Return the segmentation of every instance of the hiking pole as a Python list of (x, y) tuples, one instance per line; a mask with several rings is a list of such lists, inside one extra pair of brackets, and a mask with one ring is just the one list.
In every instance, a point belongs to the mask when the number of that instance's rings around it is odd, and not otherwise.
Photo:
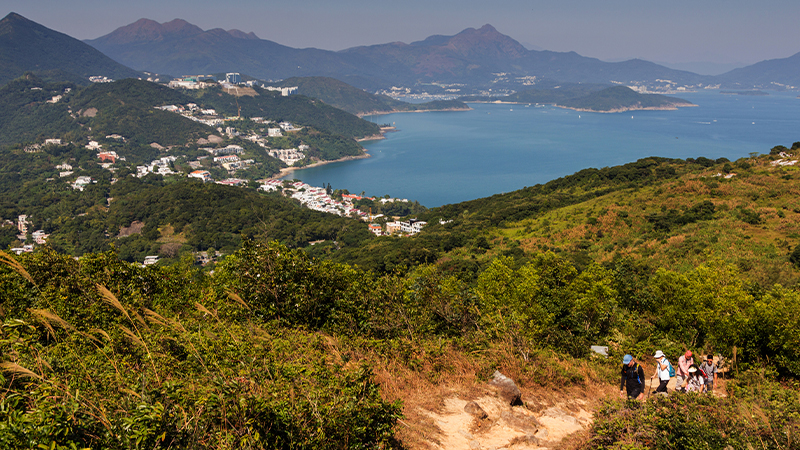
[(652, 384), (653, 378), (651, 375), (650, 382), (650, 386), (647, 392), (646, 403), (649, 399), (650, 392), (652, 389)]

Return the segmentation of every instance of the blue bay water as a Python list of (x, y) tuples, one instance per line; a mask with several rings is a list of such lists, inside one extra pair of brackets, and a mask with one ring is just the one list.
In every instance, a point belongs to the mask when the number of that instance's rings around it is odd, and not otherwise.
[(334, 189), (347, 189), (351, 192), (377, 196), (387, 195), (419, 201), (428, 208), (488, 196), (542, 183), (592, 167), (599, 168), (623, 164), (648, 156), (679, 158), (700, 157), (738, 159), (753, 152), (766, 153), (777, 144), (789, 146), (800, 139), (800, 101), (795, 93), (773, 93), (768, 96), (727, 96), (715, 91), (679, 94), (679, 97), (699, 105), (674, 111), (636, 111), (612, 114), (580, 112), (551, 107), (499, 104), (471, 104), (472, 111), (454, 112), (400, 113), (368, 118), (379, 123), (393, 124), (399, 131), (387, 134), (387, 139), (364, 143), (372, 158), (330, 164), (296, 171), (291, 176), (318, 187), (330, 183)]

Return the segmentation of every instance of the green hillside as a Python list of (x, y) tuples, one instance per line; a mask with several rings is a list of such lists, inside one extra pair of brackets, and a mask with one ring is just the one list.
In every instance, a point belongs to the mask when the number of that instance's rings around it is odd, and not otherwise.
[[(145, 81), (128, 79), (110, 83), (99, 83), (86, 87), (64, 82), (46, 82), (30, 73), (0, 88), (0, 145), (10, 150), (37, 149), (47, 139), (60, 139), (66, 145), (83, 146), (94, 140), (106, 151), (114, 151), (126, 161), (117, 161), (117, 167), (124, 166), (129, 170), (163, 156), (172, 148), (181, 148), (177, 154), (184, 163), (208, 154), (200, 149), (208, 144), (206, 139), (210, 137), (218, 143), (233, 144), (245, 148), (244, 158), (255, 162), (239, 172), (239, 176), (251, 180), (267, 177), (278, 172), (285, 164), (267, 154), (264, 148), (267, 144), (276, 148), (294, 148), (307, 144), (306, 158), (296, 165), (364, 155), (363, 149), (354, 139), (378, 134), (380, 130), (377, 125), (313, 99), (302, 96), (281, 97), (272, 92), (260, 90), (260, 94), (236, 97), (216, 88), (187, 93)], [(236, 134), (225, 137), (213, 127), (176, 113), (155, 108), (166, 105), (183, 107), (191, 104), (197, 105), (195, 111), (212, 109), (216, 111), (212, 118), (236, 130)], [(299, 129), (280, 137), (266, 139), (267, 129), (282, 121), (291, 122)], [(260, 137), (263, 147), (238, 135)], [(194, 118), (203, 120), (209, 117), (196, 113)], [(224, 173), (217, 171), (213, 176), (224, 177)]]
[(267, 116), (275, 121), (283, 120), (311, 126), (319, 130), (355, 138), (378, 134), (380, 130), (378, 126), (331, 105), (302, 96), (292, 96), (282, 97), (280, 93), (257, 89), (258, 95), (236, 97), (220, 93), (220, 88), (213, 88), (194, 93), (197, 100), (228, 115), (236, 116), (240, 107), (243, 116), (250, 117), (262, 117)]
[[(128, 147), (146, 146), (153, 142), (158, 142), (164, 145), (180, 145), (215, 132), (212, 128), (194, 122), (174, 114), (154, 109), (153, 107), (178, 101), (190, 102), (191, 99), (171, 89), (150, 82), (128, 79), (112, 83), (100, 83), (82, 88), (69, 83), (49, 83), (29, 74), (0, 88), (0, 109), (3, 113), (3, 118), (0, 122), (0, 145), (40, 143), (46, 138), (57, 138), (66, 141), (86, 142), (90, 136), (102, 137), (116, 133), (128, 138)], [(47, 102), (57, 95), (62, 97), (55, 103)]]

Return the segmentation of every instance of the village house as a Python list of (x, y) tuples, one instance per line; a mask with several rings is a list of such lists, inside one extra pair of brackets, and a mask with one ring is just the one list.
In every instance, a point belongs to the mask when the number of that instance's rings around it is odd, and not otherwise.
[(203, 170), (196, 170), (188, 174), (188, 177), (191, 177), (200, 179), (204, 181), (205, 182), (209, 182), (213, 181), (212, 177), (210, 173), (210, 172)]
[(368, 225), (370, 232), (371, 232), (377, 236), (382, 236), (383, 233), (381, 225), (373, 223)]
[(386, 235), (390, 235), (401, 232), (401, 226), (399, 221), (394, 221), (392, 222), (387, 222), (386, 225)]
[(202, 148), (201, 150), (207, 151), (209, 153), (213, 156), (227, 155), (236, 154), (242, 154), (244, 150), (241, 146), (231, 144), (225, 147), (221, 148)]
[(33, 237), (35, 243), (39, 245), (44, 245), (46, 242), (46, 240), (49, 236), (42, 230), (38, 230), (32, 233), (32, 239)]
[(421, 221), (415, 219), (411, 219), (404, 222), (400, 222), (400, 228), (401, 232), (409, 234), (416, 234), (420, 232), (423, 227), (427, 224), (427, 222)]

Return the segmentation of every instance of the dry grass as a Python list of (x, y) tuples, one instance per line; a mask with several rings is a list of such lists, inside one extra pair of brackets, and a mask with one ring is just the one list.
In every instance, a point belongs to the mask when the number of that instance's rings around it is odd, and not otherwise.
[(232, 87), (230, 88), (225, 88), (224, 91), (230, 95), (233, 95), (237, 97), (248, 96), (254, 97), (259, 95), (253, 88), (249, 87)]
[(47, 328), (53, 338), (55, 338), (56, 334), (53, 325), (57, 326), (63, 329), (70, 330), (74, 330), (74, 327), (57, 315), (47, 310), (41, 309), (34, 309), (32, 308), (28, 310), (35, 318)]
[(112, 306), (119, 311), (131, 322), (133, 322), (133, 320), (127, 311), (115, 295), (112, 293), (105, 287), (99, 284), (96, 284), (96, 288), (98, 291), (103, 301)]
[(32, 277), (20, 263), (14, 258), (9, 254), (5, 252), (0, 250), (0, 264), (3, 264), (9, 267), (30, 282), (35, 285), (36, 284)]
[(42, 376), (39, 375), (28, 369), (23, 367), (16, 363), (12, 362), (4, 362), (0, 364), (0, 370), (11, 374), (16, 376), (30, 378), (42, 379)]

